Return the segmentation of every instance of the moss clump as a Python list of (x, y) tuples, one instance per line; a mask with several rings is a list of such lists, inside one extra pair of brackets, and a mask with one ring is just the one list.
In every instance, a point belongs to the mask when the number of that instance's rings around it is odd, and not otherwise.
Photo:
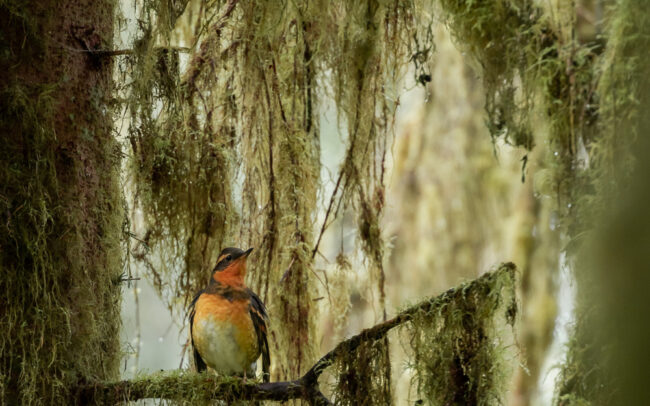
[(503, 398), (508, 369), (505, 359), (506, 352), (504, 334), (506, 325), (513, 327), (517, 309), (514, 293), (514, 267), (505, 266), (501, 270), (451, 291), (437, 298), (435, 303), (428, 309), (416, 313), (407, 328), (411, 338), (410, 345), (413, 352), (412, 367), (415, 373), (414, 382), (421, 400), (432, 405), (463, 404), (486, 405), (499, 404)]
[[(541, 56), (540, 51), (545, 49), (549, 52), (554, 40), (553, 33), (546, 30), (540, 22), (541, 10), (530, 1), (524, 0), (499, 0), (468, 2), (463, 2), (452, 0), (441, 0), (440, 4), (446, 21), (461, 48), (468, 50), (480, 66), (486, 94), (487, 125), (493, 137), (503, 136), (513, 144), (532, 148), (532, 131), (529, 118), (535, 84), (531, 82), (535, 76), (536, 70), (528, 70)], [(521, 79), (522, 87), (517, 87), (516, 77)]]
[[(541, 192), (557, 195), (559, 213), (575, 215), (575, 208), (584, 180), (580, 170), (584, 167), (584, 148), (590, 148), (591, 127), (594, 123), (597, 101), (594, 90), (594, 69), (597, 56), (602, 50), (598, 43), (579, 44), (573, 36), (574, 10), (566, 4), (557, 11), (563, 18), (552, 18), (554, 14), (544, 10), (543, 5), (527, 0), (490, 0), (471, 2), (439, 0), (446, 20), (460, 47), (468, 50), (479, 65), (486, 93), (487, 125), (493, 137), (504, 137), (507, 142), (529, 149), (533, 148), (535, 139), (541, 139), (548, 144), (546, 160), (552, 165), (549, 190)], [(572, 217), (566, 216), (562, 218), (569, 228), (573, 222)], [(532, 130), (542, 136), (534, 138)]]
[(103, 382), (95, 384), (90, 382), (80, 388), (76, 394), (76, 404), (113, 404), (122, 402), (153, 398), (180, 405), (211, 405), (218, 399), (229, 404), (249, 404), (239, 400), (241, 395), (255, 385), (255, 381), (242, 382), (241, 378), (223, 377), (216, 378), (212, 373), (198, 373), (185, 371), (175, 371), (136, 377), (128, 381)]

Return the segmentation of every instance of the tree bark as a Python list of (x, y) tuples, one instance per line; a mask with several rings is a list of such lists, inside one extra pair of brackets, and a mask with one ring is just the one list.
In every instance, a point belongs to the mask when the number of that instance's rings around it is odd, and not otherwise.
[(112, 88), (112, 58), (102, 58), (90, 52), (99, 49), (112, 49), (114, 2), (110, 0), (49, 1), (5, 1), (0, 9), (0, 192), (0, 404), (67, 404), (73, 382), (117, 377), (119, 356), (119, 284), (121, 268), (120, 234), (123, 221), (118, 172), (120, 153), (112, 132), (110, 105)]

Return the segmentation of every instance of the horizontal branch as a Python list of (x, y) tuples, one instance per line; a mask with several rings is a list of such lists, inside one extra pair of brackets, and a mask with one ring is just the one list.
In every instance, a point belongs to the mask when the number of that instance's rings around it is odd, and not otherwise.
[(354, 351), (363, 343), (380, 340), (392, 329), (409, 321), (420, 312), (429, 312), (455, 300), (462, 300), (469, 291), (486, 286), (490, 286), (490, 282), (506, 275), (514, 279), (515, 265), (511, 263), (504, 263), (496, 271), (487, 273), (482, 276), (408, 308), (391, 319), (364, 330), (360, 333), (341, 342), (333, 349), (315, 363), (309, 371), (301, 378), (293, 381), (258, 383), (251, 381), (244, 381), (238, 378), (225, 378), (206, 373), (199, 374), (188, 371), (177, 372), (167, 375), (157, 375), (109, 383), (80, 384), (76, 394), (76, 404), (111, 404), (148, 398), (187, 400), (261, 400), (284, 401), (295, 399), (302, 399), (314, 405), (329, 405), (329, 401), (319, 390), (318, 377), (341, 356)]
[[(105, 57), (127, 55), (133, 55), (136, 51), (132, 49), (119, 49), (117, 50), (91, 50), (85, 51), (95, 55)], [(157, 51), (178, 52), (181, 53), (189, 53), (191, 49), (187, 47), (169, 46), (161, 46), (154, 49)]]
[[(137, 52), (132, 49), (118, 49), (114, 50), (92, 49), (85, 48), (87, 49), (74, 48), (67, 46), (62, 46), (66, 49), (73, 52), (89, 54), (93, 56), (100, 57), (108, 57), (129, 55), (133, 55)], [(155, 51), (164, 52), (170, 52), (189, 53), (191, 49), (186, 47), (171, 46), (161, 46), (154, 48)]]
[[(174, 373), (161, 376), (156, 375), (140, 378), (109, 383), (86, 384), (81, 386), (76, 395), (76, 404), (80, 405), (91, 404), (103, 404), (112, 405), (116, 403), (150, 398), (193, 401), (208, 400), (222, 400), (226, 401), (245, 400), (262, 400), (285, 401), (293, 399), (303, 399), (319, 405), (329, 403), (317, 389), (304, 384), (301, 380), (269, 383), (257, 383), (253, 381), (244, 381), (238, 378), (219, 377), (209, 373), (197, 373), (190, 371), (184, 371), (180, 373)], [(323, 401), (317, 401), (322, 397)]]

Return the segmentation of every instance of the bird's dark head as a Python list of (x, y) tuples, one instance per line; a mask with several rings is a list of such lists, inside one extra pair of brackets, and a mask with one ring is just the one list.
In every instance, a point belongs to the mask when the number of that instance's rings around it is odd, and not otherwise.
[(245, 251), (238, 248), (229, 247), (222, 250), (218, 257), (216, 266), (213, 271), (213, 280), (228, 285), (243, 285), (244, 279), (246, 272), (246, 262), (248, 255), (252, 252), (253, 248), (251, 248)]

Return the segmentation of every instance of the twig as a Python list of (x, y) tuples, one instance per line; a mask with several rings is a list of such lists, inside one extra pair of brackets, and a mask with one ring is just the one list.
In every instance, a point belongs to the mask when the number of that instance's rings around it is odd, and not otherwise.
[[(132, 49), (103, 50), (99, 49), (84, 49), (71, 47), (64, 44), (61, 44), (63, 48), (73, 52), (84, 53), (90, 54), (94, 56), (103, 57), (107, 57), (128, 55), (132, 55), (136, 52)], [(190, 48), (185, 47), (169, 46), (166, 47), (156, 47), (155, 50), (158, 51), (176, 51), (182, 53), (190, 53)]]

